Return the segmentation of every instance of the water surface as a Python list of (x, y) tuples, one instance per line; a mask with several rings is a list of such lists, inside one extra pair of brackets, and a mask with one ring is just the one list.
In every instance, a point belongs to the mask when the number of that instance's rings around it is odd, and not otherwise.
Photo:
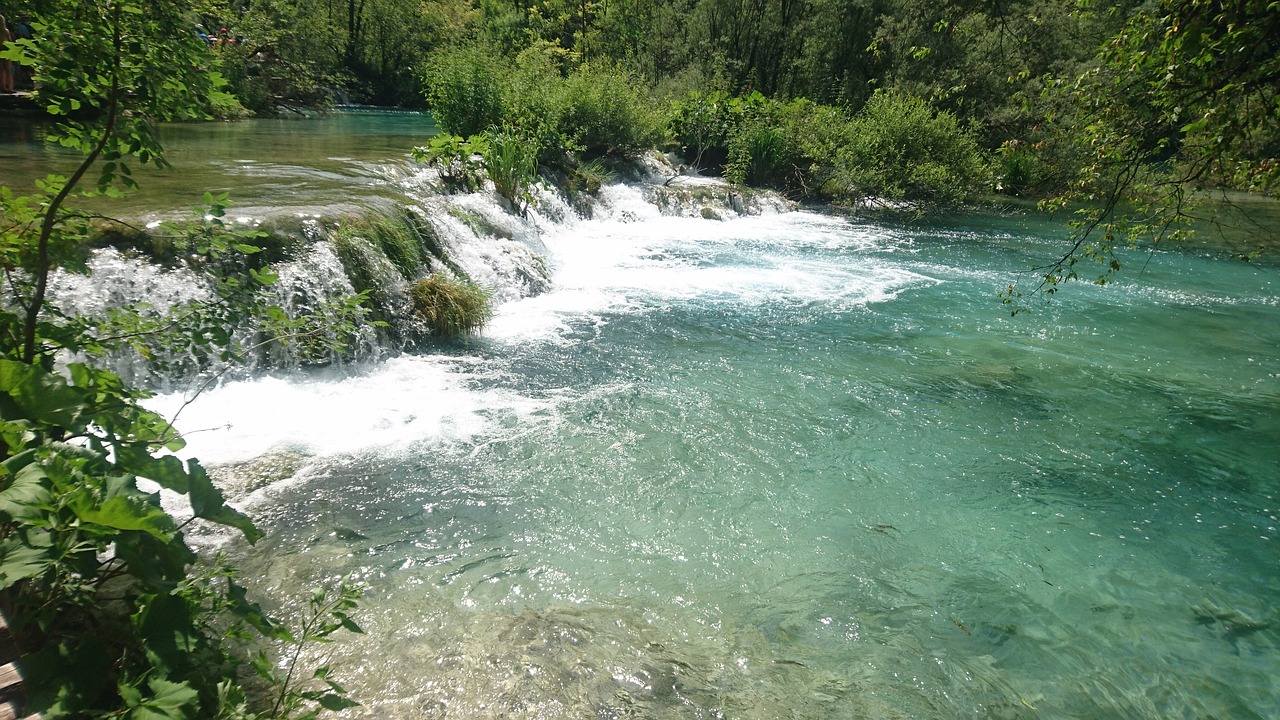
[(329, 578), (351, 574), (369, 586), (361, 615), (368, 633), (335, 649), (366, 717), (927, 718), (1046, 717), (1274, 717), (1280, 662), (1278, 532), (1280, 317), (1276, 270), (1214, 256), (1156, 252), (1143, 272), (1104, 289), (1080, 285), (1029, 315), (1009, 318), (993, 294), (1013, 273), (1058, 248), (1058, 230), (1023, 217), (901, 228), (800, 213), (726, 221), (662, 218), (627, 188), (613, 188), (613, 218), (557, 226), (546, 234), (558, 285), (550, 294), (505, 305), (486, 335), (442, 354), (401, 357), (347, 378), (298, 377), (229, 385), (205, 397), (182, 418), (187, 427), (232, 426), (192, 437), (192, 451), (217, 461), (274, 453), (297, 466), (288, 479), (254, 492), (247, 503), (269, 534), (244, 560), (261, 587), (288, 594)]
[[(1126, 258), (1127, 271), (1112, 287), (1073, 286), (1033, 313), (1010, 317), (994, 296), (1020, 270), (1060, 253), (1062, 229), (1027, 216), (973, 217), (930, 225), (884, 225), (802, 212), (720, 221), (663, 217), (632, 188), (611, 186), (594, 220), (540, 221), (556, 283), (553, 292), (505, 304), (482, 337), (338, 374), (279, 375), (223, 384), (181, 413), (192, 453), (217, 466), (268, 535), (252, 549), (212, 536), (240, 559), (253, 589), (274, 598), (304, 598), (312, 587), (349, 575), (367, 586), (359, 617), (368, 634), (329, 646), (337, 673), (371, 718), (1269, 718), (1280, 708), (1280, 621), (1273, 601), (1280, 589), (1280, 287), (1275, 266), (1239, 262), (1222, 253), (1157, 251)], [(208, 189), (231, 191), (254, 211), (400, 198), (404, 156), (430, 127), (421, 116), (334, 117), (181, 127), (165, 138), (178, 171), (139, 178), (160, 195), (136, 198), (138, 212), (167, 211)], [(50, 152), (32, 139), (0, 149), (4, 181), (25, 177), (16, 159)], [(155, 400), (172, 413), (183, 401), (177, 394)]]
[[(229, 193), (237, 213), (254, 216), (285, 210), (313, 212), (345, 205), (352, 207), (396, 197), (387, 179), (388, 166), (403, 165), (413, 146), (424, 144), (437, 130), (429, 115), (413, 112), (339, 110), (321, 115), (161, 125), (157, 131), (171, 169), (131, 163), (139, 188), (124, 197), (90, 205), (117, 215), (167, 214), (198, 204), (205, 192)], [(20, 193), (34, 191), (34, 182), (51, 172), (70, 174), (81, 155), (45, 141), (49, 126), (23, 118), (6, 118), (0, 137), (0, 182)]]

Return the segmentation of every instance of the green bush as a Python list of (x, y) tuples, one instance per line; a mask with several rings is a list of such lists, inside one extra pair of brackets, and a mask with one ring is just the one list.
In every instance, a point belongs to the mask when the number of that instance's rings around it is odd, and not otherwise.
[(998, 158), (998, 173), (995, 184), (996, 191), (1004, 194), (1017, 195), (1035, 191), (1040, 185), (1046, 181), (1049, 170), (1037, 154), (1023, 144), (1016, 141), (1008, 141), (997, 150)]
[(566, 111), (565, 78), (562, 68), (564, 61), (563, 52), (560, 48), (538, 44), (523, 51), (516, 58), (513, 71), (508, 76), (505, 85), (506, 111), (504, 123), (522, 136), (535, 142), (539, 149), (539, 163), (560, 164), (572, 144), (563, 130), (563, 117)]
[(833, 180), (838, 195), (851, 200), (874, 198), (895, 201), (906, 201), (925, 206), (945, 206), (961, 202), (980, 190), (986, 177), (986, 169), (975, 139), (950, 112), (936, 111), (924, 100), (895, 91), (878, 91), (849, 125), (844, 144), (837, 153)]
[(667, 120), (658, 108), (658, 104), (646, 91), (641, 81), (617, 69), (584, 65), (567, 78), (564, 93), (564, 112), (561, 118), (561, 133), (579, 146), (588, 157), (614, 153), (628, 157), (655, 146), (662, 140)]
[(743, 127), (762, 117), (769, 101), (757, 91), (743, 97), (731, 97), (724, 91), (691, 92), (683, 99), (672, 102), (669, 121), (670, 133), (683, 147), (685, 161), (698, 169), (723, 169), (729, 159), (730, 146)]
[[(521, 138), (522, 145), (533, 149), (535, 163), (555, 166), (571, 164), (579, 153), (591, 158), (610, 154), (631, 157), (660, 143), (665, 133), (668, 118), (640, 80), (614, 67), (582, 66), (565, 75), (566, 54), (557, 47), (543, 43), (528, 47), (512, 60), (479, 45), (448, 49), (432, 56), (424, 76), (427, 101), (438, 124), (449, 134), (468, 137), (472, 143), (480, 133)], [(507, 145), (480, 152), (490, 159), (490, 176), (504, 196), (518, 195), (518, 188), (505, 182), (508, 177), (495, 177), (492, 171), (519, 170), (524, 164), (524, 156)], [(424, 148), (419, 159), (430, 160), (431, 148)]]
[(503, 78), (508, 72), (508, 64), (498, 55), (479, 45), (448, 48), (429, 57), (423, 77), (424, 90), (432, 115), (438, 125), (448, 133), (468, 137), (479, 134), (492, 127), (502, 124), (507, 109), (504, 96)]
[(428, 145), (413, 148), (412, 154), (415, 159), (439, 170), (441, 180), (452, 191), (474, 192), (480, 189), (482, 182), (483, 160), (477, 160), (476, 155), (483, 155), (485, 147), (484, 135), (474, 135), (467, 139), (460, 136), (447, 133), (441, 133), (431, 138)]
[(768, 120), (762, 119), (749, 123), (738, 131), (730, 141), (728, 159), (725, 168), (725, 176), (733, 182), (757, 186), (785, 187), (787, 178), (794, 165), (796, 158), (795, 148), (790, 146), (781, 128)]
[(456, 280), (441, 274), (437, 273), (410, 285), (410, 296), (414, 313), (434, 335), (443, 338), (454, 338), (477, 333), (492, 317), (491, 293), (472, 282)]
[(848, 117), (839, 109), (818, 104), (806, 99), (797, 99), (785, 104), (760, 98), (746, 98), (739, 111), (744, 119), (730, 138), (728, 160), (725, 170), (726, 177), (740, 183), (772, 187), (807, 196), (816, 194), (833, 173), (832, 160), (847, 137)]

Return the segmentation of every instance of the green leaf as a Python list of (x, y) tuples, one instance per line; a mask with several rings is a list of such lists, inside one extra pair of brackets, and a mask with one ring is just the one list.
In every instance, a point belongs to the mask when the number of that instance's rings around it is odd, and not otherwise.
[(117, 686), (118, 693), (124, 701), (127, 707), (132, 708), (136, 707), (142, 703), (143, 697), (141, 690), (135, 686), (122, 683)]
[(93, 523), (121, 530), (134, 530), (146, 532), (161, 540), (169, 540), (177, 530), (172, 518), (160, 508), (142, 499), (124, 496), (116, 496), (98, 505), (90, 504), (77, 498), (71, 505), (73, 510), (82, 521)]
[(85, 403), (82, 393), (68, 385), (62, 376), (48, 372), (37, 366), (10, 360), (0, 360), (0, 392), (8, 393), (27, 417), (51, 426), (77, 432), (83, 429), (84, 423), (80, 419)]
[(51, 503), (48, 478), (43, 468), (35, 464), (28, 464), (12, 475), (4, 489), (0, 491), (0, 514), (6, 515), (11, 521), (32, 520), (40, 517), (42, 508)]
[(36, 530), (30, 530), (11, 534), (0, 542), (0, 590), (4, 590), (20, 580), (39, 576), (52, 567), (57, 561), (57, 553), (48, 532)]
[(359, 706), (359, 703), (341, 695), (330, 693), (318, 697), (318, 703), (324, 708), (331, 711), (339, 711), (345, 709)]
[(111, 671), (114, 658), (106, 643), (85, 632), (78, 637), (49, 643), (24, 658), (23, 665), (27, 703), (23, 712), (40, 714), (47, 720), (85, 717), (94, 704), (110, 686)]
[(227, 592), (231, 613), (246, 622), (265, 637), (275, 640), (291, 643), (296, 642), (294, 637), (285, 626), (266, 614), (259, 605), (248, 600), (245, 588), (231, 580)]
[(256, 542), (262, 535), (249, 517), (227, 505), (221, 492), (214, 484), (197, 460), (193, 459), (188, 462), (189, 494), (191, 505), (195, 516), (240, 530), (251, 544)]
[(256, 281), (265, 286), (271, 285), (278, 281), (279, 276), (268, 269), (258, 270), (250, 268), (249, 272)]
[(146, 446), (134, 444), (120, 446), (117, 452), (117, 464), (122, 470), (154, 481), (167, 489), (184, 494), (188, 493), (189, 479), (181, 461), (173, 456), (153, 457)]
[(176, 683), (156, 678), (148, 680), (148, 687), (152, 690), (153, 696), (134, 708), (127, 717), (133, 720), (187, 720), (195, 717), (199, 709), (199, 700), (197, 691), (188, 683)]
[(346, 615), (339, 613), (334, 613), (334, 616), (339, 619), (342, 627), (350, 632), (358, 634), (363, 634), (363, 629)]

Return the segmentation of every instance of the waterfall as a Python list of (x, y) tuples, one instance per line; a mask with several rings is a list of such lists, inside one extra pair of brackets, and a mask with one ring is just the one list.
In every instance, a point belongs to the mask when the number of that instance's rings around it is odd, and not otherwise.
[[(491, 188), (475, 193), (447, 193), (436, 171), (405, 163), (381, 167), (385, 179), (398, 193), (388, 207), (371, 207), (354, 216), (347, 206), (335, 216), (278, 213), (236, 221), (257, 226), (269, 233), (266, 243), (280, 255), (271, 265), (279, 280), (268, 289), (267, 302), (280, 308), (289, 322), (313, 316), (307, 342), (273, 341), (255, 319), (245, 317), (235, 333), (242, 355), (231, 366), (192, 349), (145, 348), (117, 351), (106, 360), (111, 368), (130, 382), (167, 390), (202, 377), (365, 363), (421, 346), (431, 335), (414, 312), (409, 293), (411, 283), (437, 272), (484, 287), (496, 306), (537, 296), (551, 289), (556, 262), (543, 240), (545, 234), (562, 232), (588, 218), (626, 223), (675, 216), (713, 220), (786, 211), (787, 203), (776, 196), (733, 188), (721, 182), (695, 177), (678, 177), (658, 159), (628, 167), (626, 181), (607, 184), (596, 194), (577, 193), (573, 198), (545, 183), (534, 188), (535, 201), (524, 215), (514, 214)], [(51, 295), (55, 304), (69, 312), (97, 318), (129, 305), (156, 316), (182, 304), (214, 301), (214, 289), (199, 275), (170, 258), (166, 265), (138, 251), (107, 248), (96, 251), (89, 263), (89, 276), (58, 272)], [(339, 338), (324, 317), (334, 299), (366, 292), (371, 310), (352, 334)]]

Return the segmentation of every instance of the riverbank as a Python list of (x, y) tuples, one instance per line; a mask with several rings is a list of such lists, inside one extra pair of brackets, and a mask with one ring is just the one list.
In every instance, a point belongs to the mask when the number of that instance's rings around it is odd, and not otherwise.
[(11, 93), (0, 93), (0, 112), (6, 115), (37, 116), (42, 114), (31, 91), (18, 91)]

